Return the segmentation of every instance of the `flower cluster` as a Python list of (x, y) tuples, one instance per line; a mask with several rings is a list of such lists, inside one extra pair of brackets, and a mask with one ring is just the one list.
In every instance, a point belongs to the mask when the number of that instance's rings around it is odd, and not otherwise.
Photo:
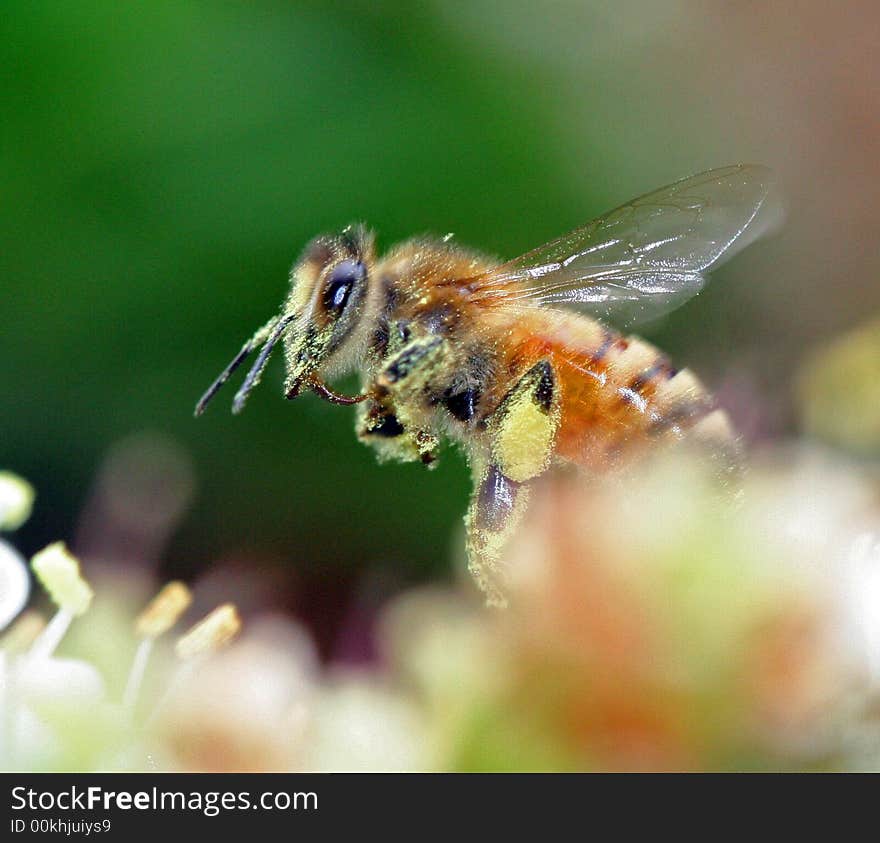
[(406, 599), (392, 611), (386, 637), (404, 674), (412, 677), (433, 714), (433, 736), (441, 738), (443, 769), (649, 770), (832, 769), (876, 768), (880, 763), (876, 715), (880, 691), (880, 515), (873, 486), (852, 469), (817, 454), (784, 452), (760, 456), (735, 489), (721, 484), (701, 460), (683, 454), (642, 467), (638, 473), (585, 484), (580, 478), (551, 477), (536, 494), (526, 522), (507, 553), (511, 585), (511, 609), (494, 617), (472, 612), (463, 618), (459, 604), (420, 597)]
[[(858, 469), (820, 452), (775, 449), (759, 457), (734, 488), (686, 452), (657, 460), (632, 473), (587, 483), (575, 476), (553, 475), (536, 489), (526, 522), (509, 547), (510, 609), (488, 612), (465, 586), (408, 592), (387, 606), (377, 621), (378, 663), (355, 670), (322, 666), (308, 633), (290, 618), (264, 614), (242, 625), (234, 606), (222, 605), (173, 642), (173, 630), (190, 606), (191, 592), (181, 583), (167, 584), (137, 617), (123, 623), (112, 613), (101, 619), (102, 631), (129, 662), (117, 689), (90, 659), (57, 656), (68, 630), (92, 611), (93, 594), (74, 557), (59, 543), (35, 555), (30, 567), (56, 607), (49, 621), (29, 610), (19, 615), (2, 639), (2, 765), (12, 769), (309, 770), (871, 769), (880, 764), (880, 730), (876, 718), (880, 673), (880, 522), (876, 487)], [(22, 609), (29, 581), (23, 560), (5, 543), (0, 546), (5, 622)]]
[[(426, 731), (417, 707), (390, 689), (376, 673), (320, 672), (314, 647), (305, 632), (289, 619), (269, 616), (256, 619), (240, 638), (241, 621), (233, 604), (222, 604), (170, 644), (171, 633), (191, 605), (192, 595), (184, 583), (169, 582), (129, 624), (115, 610), (97, 617), (100, 637), (118, 643), (113, 674), (132, 653), (117, 694), (94, 659), (59, 657), (70, 629), (92, 610), (94, 591), (81, 572), (79, 561), (60, 541), (35, 554), (29, 567), (54, 606), (52, 617), (23, 609), (31, 592), (27, 564), (11, 545), (0, 541), (0, 629), (7, 628), (0, 642), (0, 768), (18, 770), (161, 770), (420, 769), (430, 765), (420, 748)], [(0, 520), (5, 529), (17, 528), (27, 517), (34, 493), (22, 479), (3, 473), (0, 489)]]

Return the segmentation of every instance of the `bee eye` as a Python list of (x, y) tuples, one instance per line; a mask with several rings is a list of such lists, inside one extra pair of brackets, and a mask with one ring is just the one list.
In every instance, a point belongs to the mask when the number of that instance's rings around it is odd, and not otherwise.
[(366, 273), (362, 262), (351, 260), (345, 260), (338, 264), (331, 272), (328, 277), (323, 295), (323, 306), (327, 311), (338, 315), (345, 308), (355, 284), (361, 281)]

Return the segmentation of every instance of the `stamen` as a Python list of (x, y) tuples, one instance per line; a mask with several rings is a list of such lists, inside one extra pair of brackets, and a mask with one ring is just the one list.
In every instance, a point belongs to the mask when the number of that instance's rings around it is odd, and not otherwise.
[(22, 613), (5, 633), (0, 641), (0, 649), (11, 655), (21, 654), (33, 645), (37, 638), (47, 625), (45, 618), (38, 612), (32, 610)]
[(26, 657), (34, 659), (47, 659), (51, 657), (64, 637), (74, 617), (72, 612), (63, 608), (58, 610), (36, 639)]
[(49, 658), (63, 639), (73, 618), (85, 614), (91, 602), (94, 593), (81, 574), (78, 560), (69, 552), (62, 541), (48, 546), (32, 558), (31, 566), (38, 580), (54, 602), (59, 608), (55, 615), (36, 639), (28, 654), (30, 658)]
[(184, 660), (189, 660), (201, 655), (216, 651), (225, 645), (239, 633), (241, 626), (241, 621), (235, 606), (231, 604), (224, 604), (213, 611), (189, 630), (177, 643), (175, 649), (178, 657)]
[(228, 643), (237, 635), (241, 628), (241, 621), (236, 608), (231, 604), (224, 604), (212, 611), (179, 639), (174, 649), (183, 663), (179, 665), (161, 698), (147, 721), (148, 729), (155, 723), (179, 690), (194, 675), (203, 659)]
[(122, 704), (130, 719), (133, 716), (146, 670), (152, 651), (155, 639), (145, 638), (139, 642), (125, 686)]
[(135, 629), (141, 640), (136, 651), (123, 694), (123, 706), (130, 718), (134, 711), (155, 640), (174, 626), (180, 617), (190, 605), (192, 598), (189, 588), (181, 582), (174, 581), (167, 584), (150, 602), (136, 620)]
[(135, 630), (139, 638), (154, 639), (162, 635), (174, 626), (181, 616), (191, 604), (192, 596), (188, 587), (181, 582), (173, 581), (165, 585), (140, 614), (135, 623)]
[(63, 542), (55, 542), (33, 556), (31, 562), (31, 567), (39, 582), (48, 593), (53, 602), (61, 609), (68, 611), (74, 616), (80, 616), (86, 612), (93, 597), (92, 589), (81, 575), (79, 561), (69, 551)]

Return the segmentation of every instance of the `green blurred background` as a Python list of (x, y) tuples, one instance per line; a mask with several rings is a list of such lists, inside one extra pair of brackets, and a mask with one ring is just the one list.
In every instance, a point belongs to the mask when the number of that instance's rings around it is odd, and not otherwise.
[[(225, 562), (273, 580), (274, 599), (326, 621), (328, 637), (344, 606), (378, 599), (412, 581), (449, 575), (470, 486), (465, 464), (451, 449), (435, 472), (416, 466), (382, 466), (354, 439), (352, 412), (311, 399), (283, 402), (279, 359), (241, 417), (231, 417), (226, 394), (198, 422), (191, 417), (194, 401), (250, 333), (278, 308), (292, 261), (311, 236), (362, 219), (376, 228), (381, 248), (414, 233), (433, 231), (506, 257), (519, 253), (641, 192), (705, 168), (754, 159), (776, 168), (790, 208), (787, 228), (722, 270), (707, 292), (648, 333), (684, 364), (692, 365), (720, 390), (746, 433), (754, 438), (791, 430), (790, 379), (806, 349), (877, 308), (876, 182), (878, 71), (869, 34), (879, 20), (873, 5), (690, 3), (222, 2), (80, 3), (6, 1), (0, 19), (0, 57), (4, 71), (0, 178), (5, 209), (0, 246), (3, 323), (0, 344), (0, 464), (28, 477), (39, 490), (37, 510), (19, 540), (26, 552), (60, 536), (95, 547), (110, 504), (100, 502), (101, 467), (120, 442), (144, 442), (116, 468), (115, 490), (130, 480), (147, 523), (171, 484), (180, 498), (143, 555), (165, 575), (192, 577)], [(122, 518), (112, 544), (122, 557), (138, 526)]]

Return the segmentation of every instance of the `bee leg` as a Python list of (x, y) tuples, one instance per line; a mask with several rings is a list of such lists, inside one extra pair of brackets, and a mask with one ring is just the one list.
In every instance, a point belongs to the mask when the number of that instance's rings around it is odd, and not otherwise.
[(528, 497), (527, 482), (547, 469), (552, 457), (560, 415), (560, 403), (553, 370), (549, 361), (541, 361), (525, 373), (507, 395), (488, 421), (491, 455), (486, 469), (479, 477), (467, 516), (469, 568), (486, 595), (489, 605), (505, 606), (502, 552), (524, 512)]
[(502, 608), (507, 605), (504, 572), (502, 562), (502, 551), (521, 518), (527, 503), (528, 487), (506, 476), (497, 465), (490, 463), (476, 485), (465, 520), (467, 535), (468, 569), (485, 595), (487, 605)]
[[(425, 396), (431, 392), (430, 383), (448, 349), (447, 342), (441, 337), (434, 335), (423, 335), (408, 340), (386, 360), (374, 382), (366, 391), (375, 396), (373, 403), (379, 418), (371, 421), (368, 413), (362, 438), (369, 437), (368, 441), (376, 447), (380, 456), (409, 461), (417, 460), (430, 467), (436, 464), (439, 439), (430, 429), (426, 429), (421, 421), (412, 417), (410, 409), (426, 400)], [(387, 438), (385, 442), (376, 444), (376, 433)]]
[(374, 448), (381, 460), (394, 460), (404, 462), (420, 461), (426, 465), (432, 466), (436, 460), (436, 451), (439, 444), (437, 437), (425, 430), (412, 430), (391, 403), (382, 403), (372, 400), (364, 404), (358, 414), (357, 427), (357, 435), (360, 440)]
[(489, 421), (492, 460), (506, 476), (517, 482), (524, 482), (540, 474), (548, 467), (553, 451), (560, 418), (560, 403), (553, 368), (549, 361), (542, 360), (527, 371), (505, 397)]
[(435, 335), (430, 335), (410, 340), (386, 361), (376, 380), (376, 388), (380, 395), (395, 395), (424, 388), (437, 362), (445, 350), (446, 342), (443, 338)]
[(360, 439), (368, 441), (368, 437), (376, 437), (384, 439), (394, 439), (406, 433), (404, 427), (393, 410), (374, 401), (369, 401), (363, 405), (363, 411), (359, 413), (357, 433)]

